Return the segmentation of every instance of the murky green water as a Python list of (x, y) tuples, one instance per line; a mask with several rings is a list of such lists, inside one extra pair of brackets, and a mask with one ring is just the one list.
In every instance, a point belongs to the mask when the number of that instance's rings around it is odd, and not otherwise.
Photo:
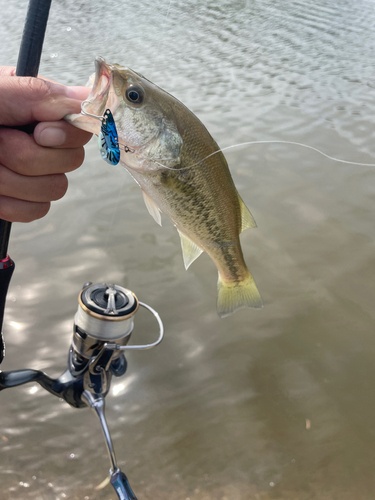
[[(205, 254), (185, 273), (177, 233), (167, 220), (160, 229), (147, 213), (138, 187), (121, 167), (110, 167), (101, 160), (94, 141), (87, 146), (87, 159), (80, 170), (69, 175), (70, 187), (66, 197), (55, 204), (47, 217), (30, 225), (14, 224), (9, 252), (17, 265), (10, 289), (4, 328), (8, 351), (2, 369), (35, 368), (56, 376), (65, 369), (78, 293), (84, 281), (112, 281), (128, 287), (162, 314), (167, 336), (157, 350), (128, 354), (129, 374), (113, 383), (114, 392), (107, 399), (107, 413), (120, 466), (125, 470), (140, 500), (372, 500), (375, 483), (375, 341), (374, 332), (375, 308), (375, 168), (336, 163), (311, 150), (289, 145), (258, 145), (230, 150), (226, 153), (238, 190), (257, 220), (258, 228), (241, 234), (244, 253), (266, 304), (262, 311), (242, 310), (222, 321), (216, 316), (216, 269)], [(369, 0), (334, 2), (327, 1), (150, 1), (128, 2), (53, 0), (40, 73), (67, 84), (84, 84), (92, 70), (95, 55), (130, 66), (181, 99), (206, 125), (222, 147), (248, 141), (281, 140), (305, 143), (337, 158), (374, 164), (375, 4)], [(33, 385), (1, 392), (0, 429), (1, 457), (1, 500), (115, 500), (111, 488), (95, 490), (110, 468), (98, 423), (89, 410), (75, 410)], [(0, 64), (15, 64), (27, 2), (0, 0), (2, 14)], [(140, 313), (133, 338), (140, 342), (150, 339), (152, 322)]]

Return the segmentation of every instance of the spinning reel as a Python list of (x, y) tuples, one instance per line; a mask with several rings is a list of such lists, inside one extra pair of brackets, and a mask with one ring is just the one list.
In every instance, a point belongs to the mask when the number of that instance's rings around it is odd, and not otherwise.
[[(105, 398), (109, 391), (112, 377), (119, 377), (125, 374), (127, 367), (124, 350), (143, 350), (153, 348), (162, 341), (164, 333), (163, 324), (157, 312), (149, 306), (139, 301), (131, 291), (117, 285), (100, 283), (95, 285), (86, 283), (79, 295), (77, 311), (74, 322), (73, 337), (68, 356), (68, 368), (58, 379), (52, 379), (42, 371), (27, 369), (4, 372), (0, 372), (0, 390), (21, 385), (30, 382), (37, 382), (50, 393), (63, 399), (71, 406), (77, 408), (91, 407), (98, 416), (104, 436), (111, 464), (110, 473), (110, 481), (120, 500), (137, 500), (124, 473), (118, 467), (110, 433), (105, 416)], [(147, 309), (154, 317), (158, 324), (159, 336), (155, 342), (144, 345), (128, 345), (134, 326), (134, 317), (140, 307)]]

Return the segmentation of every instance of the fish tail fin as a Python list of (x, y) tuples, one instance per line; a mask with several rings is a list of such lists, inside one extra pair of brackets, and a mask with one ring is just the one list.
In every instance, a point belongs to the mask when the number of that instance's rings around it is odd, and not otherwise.
[(259, 308), (263, 307), (263, 302), (253, 277), (249, 271), (248, 277), (239, 282), (228, 281), (222, 278), (219, 273), (218, 286), (218, 294), (217, 309), (218, 315), (222, 318), (231, 314), (240, 308), (245, 307)]

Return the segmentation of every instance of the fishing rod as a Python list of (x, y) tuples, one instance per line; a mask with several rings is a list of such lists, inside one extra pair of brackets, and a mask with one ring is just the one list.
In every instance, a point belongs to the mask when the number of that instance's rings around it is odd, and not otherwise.
[[(25, 369), (10, 371), (0, 371), (0, 391), (35, 381), (47, 391), (65, 401), (74, 408), (92, 408), (99, 420), (103, 433), (110, 461), (110, 482), (120, 500), (137, 500), (125, 474), (118, 466), (110, 433), (105, 415), (105, 398), (109, 392), (112, 378), (124, 375), (127, 369), (127, 362), (124, 354), (124, 350), (141, 350), (153, 348), (162, 341), (164, 333), (163, 324), (157, 312), (145, 303), (139, 302), (134, 293), (118, 285), (102, 283), (96, 285), (86, 283), (79, 295), (79, 304), (74, 323), (73, 336), (68, 356), (68, 367), (60, 377), (53, 379), (40, 370)], [(25, 22), (15, 76), (26, 76), (37, 77), (49, 12), (52, 0), (30, 0)], [(11, 222), (0, 219), (0, 364), (3, 360), (5, 348), (2, 333), (3, 318), (7, 292), (15, 266), (13, 261), (8, 254), (8, 247), (11, 229)], [(159, 334), (157, 341), (144, 345), (128, 345), (134, 326), (134, 316), (140, 307), (146, 309), (153, 315), (158, 324)], [(29, 133), (33, 132), (33, 124), (25, 127), (17, 127)]]
[[(16, 75), (21, 77), (26, 76), (36, 77), (38, 74), (43, 44), (51, 3), (52, 0), (30, 0), (29, 3), (20, 48), (16, 70)], [(5, 346), (2, 331), (4, 312), (7, 292), (13, 272), (15, 268), (15, 264), (7, 253), (11, 229), (11, 222), (0, 219), (0, 365), (4, 358)]]

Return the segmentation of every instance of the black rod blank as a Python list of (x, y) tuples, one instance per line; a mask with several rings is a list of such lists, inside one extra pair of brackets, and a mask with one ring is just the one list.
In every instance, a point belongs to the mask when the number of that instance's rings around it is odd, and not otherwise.
[[(16, 71), (16, 76), (27, 76), (36, 77), (38, 73), (47, 22), (50, 8), (52, 0), (30, 0), (29, 3), (20, 48)], [(0, 260), (6, 259), (11, 227), (11, 222), (0, 219)]]
[(47, 23), (50, 8), (52, 0), (30, 0), (27, 13), (19, 54), (16, 71), (16, 76), (27, 76), (36, 77), (38, 73)]
[[(27, 76), (36, 77), (38, 73), (39, 69), (43, 43), (48, 19), (49, 12), (52, 0), (30, 0), (29, 2), (16, 70), (16, 76)], [(0, 323), (0, 363), (3, 361), (5, 348), (2, 331), (3, 318), (8, 287), (15, 267), (13, 261), (7, 256), (11, 227), (11, 222), (0, 219)]]

